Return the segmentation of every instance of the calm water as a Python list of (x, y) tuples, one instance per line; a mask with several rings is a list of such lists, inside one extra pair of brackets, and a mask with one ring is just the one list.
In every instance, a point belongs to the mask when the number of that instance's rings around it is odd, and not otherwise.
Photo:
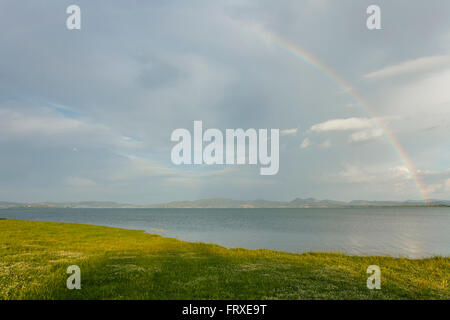
[(216, 243), (227, 247), (266, 248), (294, 252), (317, 251), (341, 251), (349, 254), (405, 256), (416, 258), (438, 255), (450, 256), (450, 208), (394, 208), (358, 209), (353, 209), (4, 209), (0, 210), (0, 218), (82, 223), (142, 230), (184, 240)]

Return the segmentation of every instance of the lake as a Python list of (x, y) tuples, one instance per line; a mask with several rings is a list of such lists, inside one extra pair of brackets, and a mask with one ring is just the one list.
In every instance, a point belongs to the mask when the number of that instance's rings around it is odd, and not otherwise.
[(299, 253), (311, 251), (339, 251), (354, 255), (386, 255), (398, 257), (422, 258), (435, 255), (450, 256), (450, 208), (359, 208), (325, 209), (313, 208), (279, 209), (58, 209), (0, 209), (0, 218), (30, 220), (81, 223), (141, 230), (187, 241), (197, 241), (220, 244), (227, 247), (264, 248)]

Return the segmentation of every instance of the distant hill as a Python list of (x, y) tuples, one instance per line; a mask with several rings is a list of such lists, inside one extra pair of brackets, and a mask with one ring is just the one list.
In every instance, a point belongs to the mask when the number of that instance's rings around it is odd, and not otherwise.
[(22, 203), (4, 202), (0, 201), (0, 208), (124, 208), (137, 207), (132, 205), (126, 204), (122, 204), (114, 202), (91, 201), (73, 202), (65, 202), (57, 203), (51, 202), (29, 203)]
[(288, 203), (288, 207), (296, 208), (297, 207), (343, 207), (348, 205), (348, 203), (340, 201), (328, 200), (319, 200), (312, 198), (303, 199), (299, 198), (297, 198)]
[(379, 201), (355, 200), (348, 202), (329, 200), (328, 199), (322, 200), (311, 198), (304, 199), (298, 198), (288, 202), (261, 200), (251, 200), (247, 201), (222, 198), (212, 198), (208, 199), (203, 199), (192, 201), (176, 201), (165, 203), (150, 205), (138, 205), (115, 203), (117, 202), (99, 201), (65, 202), (57, 203), (50, 202), (32, 203), (0, 202), (0, 209), (3, 208), (337, 208), (360, 207), (406, 207), (429, 206), (441, 206), (450, 207), (450, 200), (438, 200), (432, 199), (427, 202), (410, 200), (401, 202), (399, 201)]
[(0, 201), (0, 208), (5, 207), (20, 206), (24, 204), (12, 202), (8, 202)]
[(301, 198), (297, 198), (289, 202), (260, 200), (244, 201), (240, 201), (229, 199), (220, 199), (204, 199), (193, 201), (177, 201), (168, 203), (152, 205), (153, 208), (337, 208), (360, 207), (388, 207), (397, 206), (401, 207), (414, 206), (450, 206), (450, 201), (442, 200), (431, 200), (427, 202), (423, 201), (405, 201), (401, 202), (391, 201), (377, 201), (355, 200), (348, 202), (339, 201), (324, 199), (326, 200), (320, 200), (312, 198), (303, 199)]
[(202, 199), (194, 201), (176, 201), (162, 204), (158, 204), (149, 206), (155, 208), (267, 208), (282, 207), (286, 207), (286, 203), (282, 202), (261, 200), (243, 201), (221, 198), (214, 198), (210, 199)]

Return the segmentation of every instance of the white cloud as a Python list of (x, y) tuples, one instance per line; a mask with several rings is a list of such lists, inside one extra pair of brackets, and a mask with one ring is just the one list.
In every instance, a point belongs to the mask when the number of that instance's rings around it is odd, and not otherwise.
[[(353, 118), (338, 119), (334, 119), (330, 120), (320, 123), (311, 126), (310, 131), (315, 132), (349, 131), (356, 131), (347, 138), (350, 143), (361, 142), (375, 139), (383, 135), (383, 131), (381, 128), (377, 128), (375, 123), (373, 119), (352, 117)], [(328, 140), (321, 146), (326, 147), (330, 147), (330, 141)]]
[(389, 172), (390, 172), (393, 178), (398, 178), (405, 179), (407, 180), (412, 178), (412, 175), (409, 169), (405, 166), (398, 166), (390, 168), (389, 167)]
[(137, 150), (143, 148), (144, 142), (138, 138), (125, 136), (120, 132), (101, 123), (93, 121), (88, 118), (74, 118), (62, 115), (50, 108), (31, 106), (18, 106), (13, 103), (5, 107), (0, 104), (0, 141), (12, 141), (16, 139), (26, 139), (34, 144), (58, 146), (64, 145), (66, 148), (68, 143), (73, 144), (70, 147), (73, 152), (78, 152), (80, 146), (84, 145), (95, 146), (99, 145), (112, 147), (116, 150), (127, 149)]
[(407, 114), (410, 116), (419, 116), (416, 120), (422, 122), (425, 114), (428, 117), (434, 113), (438, 114), (440, 118), (445, 117), (448, 113), (450, 102), (450, 92), (449, 88), (450, 78), (450, 69), (447, 69), (429, 76), (410, 82), (397, 88), (388, 98), (383, 104), (398, 113)]
[(280, 130), (280, 135), (296, 135), (298, 131), (298, 128), (293, 128), (291, 129), (286, 129)]
[(379, 128), (378, 128), (373, 129), (360, 131), (355, 132), (350, 135), (348, 139), (350, 143), (367, 141), (370, 140), (380, 137), (383, 135), (383, 130)]
[(309, 147), (312, 144), (309, 138), (305, 138), (302, 142), (300, 146), (300, 148), (304, 149)]
[(340, 131), (359, 130), (366, 129), (374, 127), (373, 120), (366, 118), (361, 118), (351, 117), (353, 118), (339, 119), (334, 119), (330, 120), (311, 126), (310, 130), (314, 132)]
[(26, 135), (36, 135), (34, 134), (50, 135), (59, 134), (63, 132), (76, 130), (83, 127), (85, 125), (80, 121), (75, 119), (71, 119), (45, 113), (38, 115), (28, 115), (7, 109), (0, 109), (0, 130), (3, 134)]
[(450, 55), (443, 55), (439, 56), (429, 56), (403, 62), (395, 65), (389, 66), (379, 70), (364, 75), (364, 79), (378, 79), (397, 76), (407, 74), (424, 72), (429, 71), (436, 70), (450, 66)]

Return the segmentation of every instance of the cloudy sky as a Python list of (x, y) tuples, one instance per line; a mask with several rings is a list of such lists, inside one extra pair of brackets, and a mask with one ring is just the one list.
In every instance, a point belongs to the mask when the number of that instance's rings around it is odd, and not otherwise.
[[(246, 199), (290, 200), (296, 196), (348, 200), (354, 199), (387, 200), (423, 199), (425, 194), (431, 198), (450, 199), (450, 2), (446, 0), (426, 1), (343, 0), (265, 1), (238, 0), (226, 1), (31, 1), (1, 0), (0, 10), (0, 201), (62, 201), (105, 200), (141, 204), (215, 197)], [(192, 129), (194, 120), (202, 120), (205, 128), (280, 128), (280, 169), (276, 176), (260, 176), (258, 166), (174, 166), (170, 159), (172, 130), (179, 128)], [(367, 30), (366, 9), (371, 3), (381, 6), (381, 30)], [(72, 3), (81, 7), (81, 30), (67, 30), (66, 9)], [(308, 53), (319, 66), (295, 54), (293, 48)], [(422, 193), (417, 185), (417, 179), (422, 181)], [(365, 100), (362, 106), (354, 96)]]

